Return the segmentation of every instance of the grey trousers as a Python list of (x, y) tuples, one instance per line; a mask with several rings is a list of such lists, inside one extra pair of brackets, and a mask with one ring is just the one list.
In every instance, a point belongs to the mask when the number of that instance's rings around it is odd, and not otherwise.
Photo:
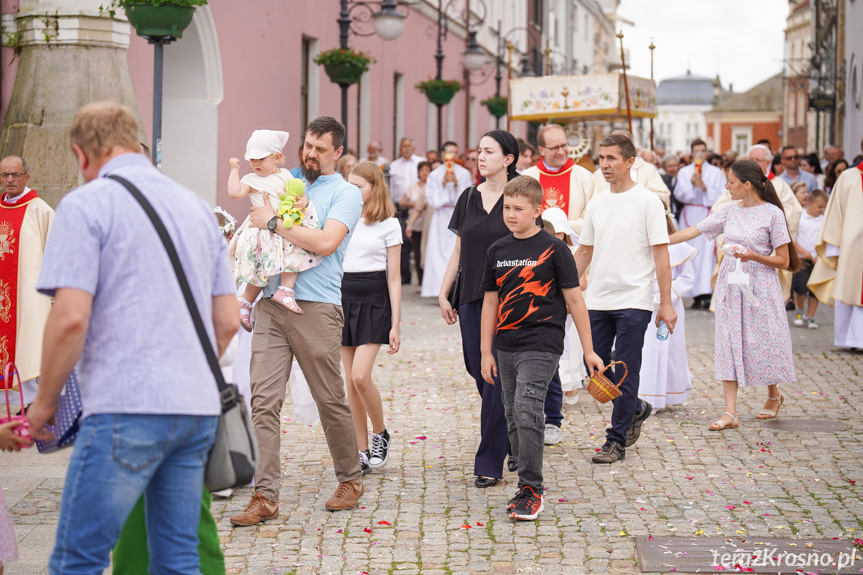
[(532, 487), (538, 494), (542, 494), (543, 484), (542, 472), (545, 423), (544, 405), (549, 384), (557, 369), (560, 358), (559, 354), (535, 351), (509, 352), (498, 350), (498, 367), (501, 383), (501, 388), (512, 455), (518, 463), (519, 489), (526, 485)]

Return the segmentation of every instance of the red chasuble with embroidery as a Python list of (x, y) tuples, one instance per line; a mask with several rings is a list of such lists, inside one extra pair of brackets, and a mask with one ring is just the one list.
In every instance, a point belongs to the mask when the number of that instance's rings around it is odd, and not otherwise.
[(19, 239), (23, 220), (29, 203), (38, 197), (35, 191), (31, 191), (15, 203), (7, 202), (5, 194), (0, 199), (0, 364), (5, 366), (7, 362), (15, 360), (16, 331), (17, 327), (17, 304), (19, 257), (20, 248)]
[(557, 207), (561, 209), (570, 217), (572, 216), (569, 212), (569, 203), (571, 180), (571, 172), (576, 164), (571, 158), (568, 158), (565, 164), (559, 171), (555, 172), (549, 171), (543, 158), (536, 166), (539, 172), (539, 181), (543, 189), (543, 197), (542, 210), (552, 207)]

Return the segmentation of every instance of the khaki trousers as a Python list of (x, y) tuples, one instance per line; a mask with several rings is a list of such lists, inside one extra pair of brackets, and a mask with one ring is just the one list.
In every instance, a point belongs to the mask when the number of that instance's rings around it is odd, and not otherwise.
[(316, 403), (338, 481), (342, 482), (359, 479), (361, 475), (356, 441), (350, 409), (346, 401), (344, 384), (340, 370), (340, 348), (344, 318), (341, 306), (326, 303), (305, 301), (298, 302), (304, 311), (303, 315), (295, 314), (277, 302), (265, 297), (256, 306), (254, 331), (251, 346), (251, 397), (252, 417), (260, 450), (260, 460), (255, 479), (256, 487), (268, 501), (279, 502), (280, 466), (280, 414), (294, 355), (308, 382), (311, 393)]

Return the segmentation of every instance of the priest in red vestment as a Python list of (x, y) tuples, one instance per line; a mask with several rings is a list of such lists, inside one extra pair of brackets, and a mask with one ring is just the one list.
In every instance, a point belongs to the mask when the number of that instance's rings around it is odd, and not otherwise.
[(537, 136), (537, 142), (543, 158), (536, 165), (525, 170), (522, 174), (538, 180), (543, 188), (543, 209), (554, 207), (562, 209), (566, 214), (570, 224), (576, 232), (580, 233), (585, 208), (594, 193), (594, 183), (590, 172), (575, 163), (569, 156), (567, 137), (562, 127), (556, 124), (550, 124), (541, 128)]
[(35, 288), (41, 266), (46, 239), (55, 213), (28, 185), (29, 175), (26, 162), (18, 156), (9, 156), (0, 160), (0, 179), (3, 189), (0, 199), (0, 366), (12, 361), (16, 364), (23, 384), (25, 404), (30, 403), (36, 395), (36, 378), (39, 374), (44, 326), (51, 306), (50, 298), (38, 293)]

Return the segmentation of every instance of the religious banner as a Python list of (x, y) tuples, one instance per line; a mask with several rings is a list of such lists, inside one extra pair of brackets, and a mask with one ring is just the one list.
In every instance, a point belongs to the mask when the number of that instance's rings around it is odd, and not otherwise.
[[(606, 119), (626, 117), (627, 111), (625, 86), (622, 74), (617, 73), (571, 76), (549, 76), (512, 79), (509, 83), (509, 119), (514, 120), (525, 120), (540, 121), (573, 118)], [(651, 118), (657, 116), (655, 82), (649, 79), (628, 75), (627, 80), (629, 91), (631, 115), (638, 118)]]

